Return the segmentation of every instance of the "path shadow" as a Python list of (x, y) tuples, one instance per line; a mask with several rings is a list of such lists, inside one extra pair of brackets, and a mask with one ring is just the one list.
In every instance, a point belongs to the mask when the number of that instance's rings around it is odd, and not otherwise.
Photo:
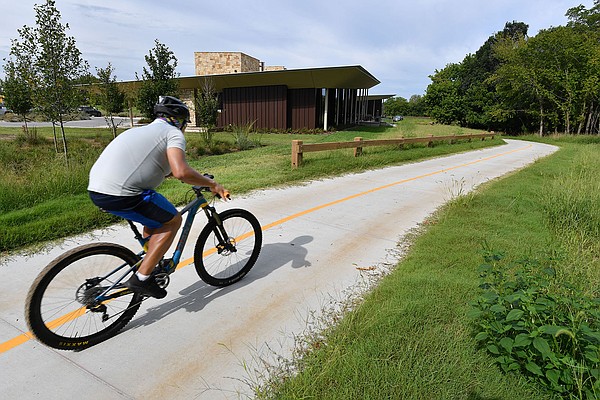
[[(312, 265), (306, 258), (308, 252), (304, 246), (309, 243), (315, 238), (305, 235), (296, 238), (289, 242), (268, 244), (263, 246), (256, 264), (242, 280), (230, 286), (220, 288), (208, 285), (198, 278), (198, 281), (183, 289), (179, 292), (181, 296), (147, 309), (147, 314), (133, 321), (128, 326), (129, 330), (144, 326), (148, 326), (183, 308), (188, 312), (197, 312), (203, 309), (209, 302), (263, 278), (279, 268), (291, 262), (291, 268), (306, 268)], [(177, 272), (171, 277), (177, 280)]]

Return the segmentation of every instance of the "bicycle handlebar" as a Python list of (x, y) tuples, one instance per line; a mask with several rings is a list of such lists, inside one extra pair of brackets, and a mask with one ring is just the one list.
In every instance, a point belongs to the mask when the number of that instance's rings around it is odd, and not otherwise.
[[(192, 186), (192, 188), (196, 193), (198, 195), (202, 192), (211, 192), (210, 188), (206, 186)], [(214, 179), (214, 175), (213, 175), (206, 173), (202, 175), (210, 179)], [(228, 192), (227, 196), (227, 200), (232, 200)], [(214, 194), (217, 198), (221, 199), (221, 196), (218, 194)]]

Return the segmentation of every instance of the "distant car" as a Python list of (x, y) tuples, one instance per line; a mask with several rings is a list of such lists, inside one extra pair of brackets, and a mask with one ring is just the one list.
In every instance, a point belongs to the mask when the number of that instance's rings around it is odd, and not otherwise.
[(0, 104), (0, 118), (2, 115), (3, 117), (5, 113), (10, 112), (10, 110), (9, 110), (2, 104)]
[(393, 117), (393, 122), (398, 122), (403, 120), (403, 117), (401, 116), (397, 116), (399, 115)]
[(97, 109), (91, 106), (80, 106), (77, 111), (84, 112), (90, 116), (99, 117), (103, 116), (102, 115), (102, 113)]

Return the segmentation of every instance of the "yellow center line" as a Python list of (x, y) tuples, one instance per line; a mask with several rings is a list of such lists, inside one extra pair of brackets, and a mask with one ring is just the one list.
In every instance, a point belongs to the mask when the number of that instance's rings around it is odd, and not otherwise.
[[(504, 156), (530, 148), (532, 144), (526, 146), (473, 161), (446, 168), (428, 173), (405, 179), (388, 184), (355, 194), (296, 213), (265, 225), (260, 228), (264, 231), (292, 220), (300, 217), (328, 207), (369, 194), (398, 185), (432, 176), (476, 164), (485, 161)], [(32, 332), (27, 332), (0, 344), (0, 354), (1, 354), (34, 338)], [(84, 313), (80, 312), (86, 308), (81, 308), (53, 321), (48, 324), (49, 327), (55, 327), (78, 317)], [(193, 263), (193, 257), (182, 261), (177, 265), (177, 270)], [(247, 233), (236, 239), (238, 242), (248, 237), (252, 233)], [(208, 255), (214, 253), (216, 249), (207, 250), (204, 255)]]

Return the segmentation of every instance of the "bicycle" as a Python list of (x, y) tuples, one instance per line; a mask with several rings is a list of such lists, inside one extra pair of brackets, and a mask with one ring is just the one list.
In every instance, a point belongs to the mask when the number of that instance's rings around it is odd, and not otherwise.
[[(26, 321), (31, 333), (41, 342), (48, 346), (62, 350), (80, 350), (97, 344), (114, 336), (129, 323), (147, 297), (128, 289), (124, 284), (140, 264), (145, 254), (144, 246), (146, 242), (133, 222), (128, 220), (129, 225), (142, 248), (137, 254), (122, 245), (111, 243), (91, 243), (74, 248), (55, 259), (42, 270), (33, 283), (27, 295), (25, 310)], [(176, 271), (196, 215), (202, 209), (209, 220), (200, 233), (195, 245), (193, 258), (196, 271), (200, 278), (209, 285), (220, 287), (231, 285), (244, 277), (254, 265), (260, 252), (262, 243), (262, 230), (259, 222), (253, 214), (243, 209), (231, 209), (218, 213), (203, 195), (210, 188), (193, 186), (192, 190), (195, 196), (180, 212), (187, 215), (171, 260), (163, 258), (153, 272), (154, 277), (161, 287), (167, 287), (172, 273)]]

